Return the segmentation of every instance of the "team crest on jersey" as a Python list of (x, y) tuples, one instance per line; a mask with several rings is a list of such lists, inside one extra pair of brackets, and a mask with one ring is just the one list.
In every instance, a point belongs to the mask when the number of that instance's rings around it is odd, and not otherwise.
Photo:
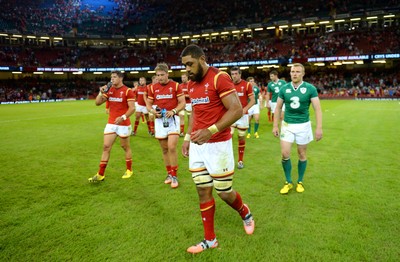
[(120, 93), (120, 96), (122, 96), (123, 92), (122, 90)]
[(301, 89), (300, 87), (300, 92), (303, 94), (305, 94), (307, 90), (306, 88), (302, 87)]
[(207, 82), (205, 85), (205, 94), (208, 94), (208, 89), (209, 85)]
[(169, 87), (170, 94), (171, 93), (172, 93), (173, 88), (171, 87)]
[(189, 92), (192, 93), (193, 93), (194, 89), (195, 88), (190, 88)]

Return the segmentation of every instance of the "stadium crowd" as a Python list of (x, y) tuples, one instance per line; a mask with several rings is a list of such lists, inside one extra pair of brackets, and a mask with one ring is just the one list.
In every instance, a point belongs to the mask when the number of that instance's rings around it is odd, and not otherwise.
[(113, 0), (113, 8), (107, 11), (105, 6), (100, 4), (96, 6), (84, 4), (82, 0), (58, 0), (52, 1), (48, 0), (38, 1), (30, 1), (18, 0), (14, 1), (8, 0), (1, 1), (2, 7), (2, 11), (0, 14), (0, 26), (4, 29), (20, 33), (54, 35), (59, 36), (67, 34), (79, 35), (100, 34), (110, 35), (113, 34), (122, 34), (126, 26), (130, 25), (134, 25), (139, 22), (142, 11), (147, 6), (145, 3), (139, 4), (140, 0)]
[[(399, 7), (400, 1), (392, 0), (385, 3), (373, 0), (365, 1), (332, 0), (327, 2), (317, 0), (307, 1), (286, 1), (272, 2), (251, 0), (233, 3), (228, 9), (225, 2), (218, 0), (211, 2), (189, 0), (185, 1), (149, 0), (116, 0), (100, 1), (103, 5), (92, 6), (83, 0), (45, 0), (39, 1), (1, 0), (3, 11), (0, 15), (0, 25), (2, 29), (25, 33), (58, 35), (69, 34), (77, 35), (82, 34), (128, 34), (133, 30), (138, 34), (142, 28), (146, 34), (175, 33), (228, 26), (237, 26), (288, 18), (299, 19), (313, 15), (321, 17), (326, 16), (334, 17), (337, 13)], [(291, 61), (306, 63), (308, 57), (315, 57), (385, 53), (400, 53), (400, 28), (397, 19), (391, 24), (369, 24), (362, 22), (355, 28), (342, 27), (335, 31), (303, 32), (289, 31), (282, 35), (276, 35), (275, 32), (250, 35), (241, 35), (239, 39), (233, 37), (209, 39), (198, 39), (198, 44), (205, 50), (209, 63), (257, 60), (278, 59), (280, 64), (284, 65)], [(0, 66), (49, 67), (90, 67), (153, 66), (159, 62), (166, 62), (170, 65), (182, 65), (178, 55), (187, 43), (178, 40), (174, 45), (159, 42), (154, 46), (125, 43), (121, 46), (110, 46), (102, 48), (62, 44), (54, 46), (47, 43), (25, 40), (23, 44), (0, 44)], [(371, 71), (373, 72), (357, 71), (348, 72), (338, 69), (329, 73), (320, 68), (320, 71), (305, 78), (315, 84), (323, 97), (338, 96), (348, 97), (358, 95), (391, 97), (400, 95), (397, 72)], [(97, 86), (96, 82), (92, 82), (81, 77), (70, 78), (74, 81), (46, 79), (39, 77), (25, 77), (22, 82), (10, 79), (0, 83), (0, 101), (38, 100), (67, 97), (88, 98)], [(266, 86), (268, 80), (263, 73), (254, 76), (261, 87)], [(186, 8), (191, 8), (190, 18)], [(288, 7), (295, 5), (295, 9)]]
[[(199, 43), (207, 53), (211, 63), (220, 62), (255, 60), (280, 59), (283, 63), (294, 59), (303, 63), (309, 57), (317, 57), (347, 55), (358, 55), (376, 53), (400, 53), (400, 30), (397, 24), (387, 27), (360, 27), (352, 31), (311, 34), (306, 36), (293, 34), (282, 37), (245, 37), (235, 40), (221, 40), (210, 42), (203, 39)], [(0, 47), (0, 65), (9, 66), (38, 66), (91, 67), (118, 66), (135, 66), (154, 65), (158, 62), (166, 62), (172, 65), (180, 65), (179, 54), (183, 47), (181, 42), (174, 46), (159, 44), (153, 47), (131, 46), (97, 48), (93, 47), (75, 47), (56, 46), (50, 47), (45, 45), (39, 46), (35, 44), (27, 43), (23, 45), (8, 45)]]
[[(315, 74), (306, 74), (305, 80), (312, 83), (318, 88), (321, 98), (341, 98), (368, 97), (372, 98), (381, 97), (391, 98), (400, 97), (400, 85), (398, 80), (400, 79), (400, 72), (394, 72), (380, 71), (374, 72), (365, 70), (352, 73), (342, 70), (337, 70), (332, 72), (325, 72), (321, 71)], [(3, 80), (0, 85), (0, 102), (15, 101), (39, 101), (51, 99), (61, 99), (65, 98), (86, 99), (92, 98), (97, 94), (98, 86), (106, 83), (107, 79), (101, 76), (95, 80), (87, 80), (80, 76), (69, 80), (60, 80), (38, 77), (26, 77), (22, 79), (14, 80)], [(264, 89), (268, 85), (269, 78), (259, 75), (253, 75), (257, 80), (259, 88)], [(125, 83), (129, 87), (133, 87), (133, 82), (138, 80), (127, 77)], [(289, 73), (284, 73), (283, 78), (289, 79)]]
[(2, 10), (0, 14), (0, 26), (4, 29), (25, 34), (41, 34), (62, 35), (67, 34), (84, 35), (117, 35), (147, 34), (154, 35), (163, 33), (176, 34), (187, 31), (198, 32), (204, 29), (214, 29), (232, 26), (243, 27), (249, 24), (291, 19), (299, 20), (305, 17), (327, 17), (335, 18), (337, 14), (353, 12), (361, 12), (400, 7), (400, 0), (379, 1), (373, 0), (364, 1), (360, 0), (337, 0), (323, 1), (319, 0), (303, 1), (299, 0), (291, 1), (272, 1), (261, 0), (235, 1), (229, 5), (224, 0), (204, 1), (197, 1), (193, 0), (183, 1), (155, 0), (119, 0), (97, 1), (71, 0), (49, 0), (35, 1), (13, 0), (1, 0)]
[(91, 81), (80, 78), (76, 78), (72, 81), (30, 77), (24, 77), (26, 78), (15, 80), (16, 79), (2, 80), (0, 87), (0, 102), (37, 101), (46, 101), (52, 99), (85, 99), (89, 98), (94, 90), (98, 90), (98, 85), (95, 81)]

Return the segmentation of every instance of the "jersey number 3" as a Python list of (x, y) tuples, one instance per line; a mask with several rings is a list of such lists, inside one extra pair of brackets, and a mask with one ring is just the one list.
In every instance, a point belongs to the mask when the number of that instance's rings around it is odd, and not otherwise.
[(295, 96), (290, 98), (291, 102), (290, 104), (291, 108), (296, 109), (300, 107), (299, 97)]

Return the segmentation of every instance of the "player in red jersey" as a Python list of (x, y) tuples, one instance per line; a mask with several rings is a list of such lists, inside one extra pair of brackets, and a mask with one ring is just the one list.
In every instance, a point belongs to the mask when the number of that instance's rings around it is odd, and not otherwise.
[[(153, 75), (152, 78), (152, 83), (146, 86), (146, 90), (143, 95), (145, 103), (146, 103), (146, 108), (152, 107), (148, 105), (148, 102), (147, 95), (152, 87), (152, 86), (158, 82), (157, 79), (156, 75)], [(150, 111), (148, 111), (149, 115), (149, 117), (150, 131), (151, 131), (150, 135), (154, 136), (155, 135), (154, 124), (154, 118), (155, 118), (154, 114)]]
[(109, 104), (108, 99), (105, 103), (105, 113), (108, 114), (109, 114)]
[(209, 248), (217, 247), (218, 243), (214, 229), (215, 202), (213, 194), (214, 187), (221, 199), (238, 212), (243, 221), (246, 234), (253, 234), (255, 224), (251, 213), (247, 205), (243, 203), (242, 199), (239, 193), (232, 189), (233, 176), (235, 167), (230, 126), (244, 114), (232, 81), (228, 74), (208, 65), (203, 50), (196, 45), (189, 45), (182, 52), (181, 57), (190, 78), (188, 88), (193, 109), (182, 147), (182, 153), (185, 157), (189, 156), (189, 170), (191, 171), (193, 180), (196, 186), (200, 202), (200, 208), (204, 231), (204, 240), (186, 250), (190, 253), (199, 253)]
[(111, 74), (111, 79), (112, 85), (107, 91), (107, 85), (102, 86), (95, 102), (97, 106), (98, 106), (108, 101), (109, 105), (109, 114), (108, 121), (104, 130), (104, 144), (98, 173), (89, 179), (89, 182), (103, 181), (105, 177), (104, 173), (109, 160), (112, 147), (118, 135), (120, 138), (120, 143), (125, 152), (126, 167), (126, 171), (122, 177), (123, 178), (128, 178), (132, 176), (132, 154), (129, 141), (131, 130), (131, 123), (129, 117), (135, 112), (134, 95), (132, 90), (123, 84), (123, 74), (119, 71), (113, 71)]
[(180, 124), (178, 113), (185, 108), (185, 99), (181, 89), (178, 83), (169, 79), (168, 72), (169, 69), (167, 64), (163, 63), (158, 63), (155, 69), (158, 82), (151, 87), (147, 95), (148, 101), (148, 110), (152, 112), (156, 117), (155, 122), (155, 136), (159, 141), (162, 150), (164, 162), (168, 173), (164, 183), (171, 185), (171, 188), (177, 188), (179, 184), (177, 177), (178, 164), (177, 149), (176, 150), (179, 136)]
[(136, 89), (136, 103), (135, 101), (136, 109), (136, 113), (135, 117), (134, 129), (131, 135), (135, 135), (140, 121), (140, 118), (144, 115), (147, 125), (148, 129), (148, 133), (151, 134), (151, 129), (149, 120), (149, 116), (148, 112), (144, 98), (144, 93), (147, 92), (146, 79), (145, 77), (140, 77), (139, 79), (139, 83)]
[(182, 82), (180, 85), (184, 94), (186, 103), (185, 110), (183, 110), (179, 113), (180, 119), (180, 136), (183, 136), (184, 134), (184, 130), (185, 120), (184, 118), (186, 113), (188, 120), (188, 122), (191, 114), (192, 108), (188, 91), (187, 87), (188, 85), (188, 77), (186, 73), (184, 74), (182, 74), (181, 78)]
[(234, 123), (232, 124), (231, 129), (231, 133), (233, 134), (235, 127), (238, 131), (238, 169), (244, 168), (244, 162), (243, 164), (245, 148), (246, 140), (246, 134), (249, 127), (249, 118), (248, 111), (255, 103), (255, 101), (252, 84), (246, 81), (241, 78), (241, 70), (237, 67), (232, 67), (230, 71), (233, 82), (241, 103), (243, 110), (243, 116)]

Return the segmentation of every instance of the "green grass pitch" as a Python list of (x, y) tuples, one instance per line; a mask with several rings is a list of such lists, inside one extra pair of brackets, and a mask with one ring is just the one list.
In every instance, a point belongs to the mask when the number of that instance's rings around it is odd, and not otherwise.
[[(185, 252), (187, 247), (200, 241), (203, 235), (197, 195), (188, 170), (188, 162), (179, 153), (179, 168), (180, 188), (173, 190), (162, 183), (166, 175), (158, 142), (147, 134), (145, 125), (141, 123), (137, 135), (131, 139), (134, 176), (126, 180), (121, 178), (125, 170), (123, 151), (117, 142), (114, 146), (106, 173), (106, 182), (90, 185), (87, 180), (97, 172), (102, 149), (103, 129), (106, 122), (104, 107), (96, 107), (93, 101), (8, 105), (0, 105), (0, 261), (263, 261), (398, 261), (400, 254), (399, 198), (400, 152), (400, 103), (396, 101), (322, 101), (324, 137), (322, 141), (310, 143), (308, 151), (308, 165), (304, 181), (305, 193), (290, 192), (286, 197), (278, 193), (284, 181), (280, 160), (279, 140), (271, 136), (272, 125), (267, 121), (265, 108), (261, 112), (259, 139), (246, 139), (245, 168), (235, 172), (234, 187), (249, 205), (256, 221), (255, 235), (246, 236), (239, 215), (219, 199), (215, 194), (217, 207), (215, 225), (220, 247), (194, 256)], [(297, 180), (297, 155), (294, 147), (292, 151), (293, 179)], [(233, 152), (237, 153), (237, 137), (235, 132)]]

